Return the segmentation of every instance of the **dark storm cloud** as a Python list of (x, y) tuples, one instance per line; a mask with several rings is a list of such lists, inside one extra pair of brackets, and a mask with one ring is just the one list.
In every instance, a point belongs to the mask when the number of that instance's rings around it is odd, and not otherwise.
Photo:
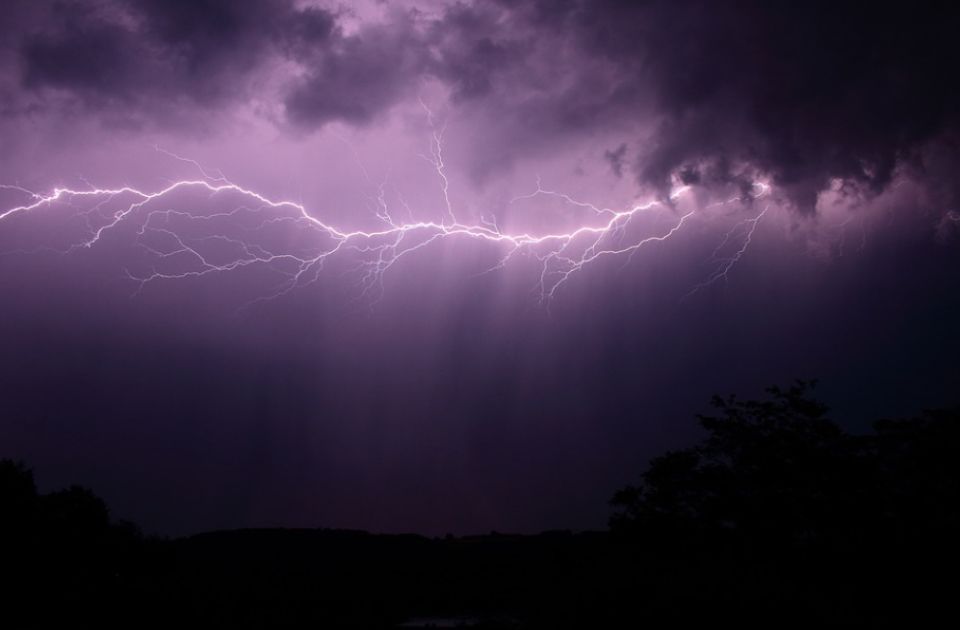
[[(315, 7), (298, 7), (291, 0), (207, 1), (115, 0), (96, 4), (72, 1), (42, 4), (43, 17), (10, 29), (18, 34), (3, 43), (19, 56), (21, 85), (34, 95), (50, 89), (74, 98), (65, 105), (82, 104), (92, 113), (115, 113), (119, 110), (134, 118), (165, 119), (173, 108), (203, 110), (248, 101), (251, 81), (259, 71), (272, 72), (280, 60), (293, 61), (302, 71), (294, 78), (287, 67), (278, 71), (285, 83), (278, 93), (267, 94), (284, 106), (288, 120), (300, 127), (317, 127), (335, 119), (362, 124), (394, 105), (427, 75), (435, 75), (448, 82), (459, 97), (481, 96), (488, 88), (487, 76), (496, 65), (510, 62), (511, 52), (493, 43), (488, 34), (495, 27), (487, 13), (454, 8), (433, 24), (415, 11), (392, 10), (383, 22), (363, 24), (358, 31), (345, 36), (335, 13)], [(27, 22), (14, 16), (9, 22)]]
[(960, 14), (946, 2), (885, 3), (740, 1), (727, 3), (687, 1), (541, 3), (537, 16), (547, 28), (574, 29), (585, 54), (598, 55), (617, 65), (622, 74), (651, 87), (662, 122), (655, 144), (637, 165), (641, 180), (662, 186), (676, 169), (695, 170), (720, 160), (742, 160), (768, 172), (802, 205), (811, 205), (815, 194), (833, 177), (848, 178), (876, 190), (888, 184), (899, 160), (919, 159), (922, 146), (957, 126), (960, 91), (944, 73), (957, 66), (960, 56), (955, 40)]
[(604, 157), (608, 162), (614, 174), (618, 177), (623, 177), (624, 161), (628, 150), (627, 143), (621, 143), (616, 149), (604, 151)]
[(26, 39), (22, 48), (25, 64), (24, 83), (29, 87), (53, 86), (85, 93), (111, 94), (125, 97), (143, 86), (146, 81), (131, 52), (143, 55), (133, 34), (117, 25), (101, 19), (91, 11), (77, 6), (56, 9), (59, 26), (53, 33), (37, 35)]
[[(942, 154), (957, 130), (960, 92), (947, 74), (960, 63), (960, 48), (953, 43), (960, 28), (960, 13), (947, 2), (882, 3), (661, 0), (638, 2), (572, 0), (560, 2), (477, 4), (451, 10), (437, 28), (457, 35), (446, 39), (438, 75), (474, 87), (458, 93), (484, 101), (503, 120), (522, 120), (522, 146), (532, 150), (544, 143), (633, 120), (655, 121), (657, 131), (632, 160), (640, 182), (665, 190), (675, 175), (687, 182), (748, 184), (759, 170), (769, 176), (802, 208), (810, 208), (832, 178), (842, 178), (868, 194), (886, 188), (900, 164), (921, 175), (935, 169), (928, 154), (932, 142)], [(537, 65), (528, 45), (517, 44), (536, 41), (553, 56), (551, 65)], [(614, 170), (627, 156), (618, 156)]]
[(53, 90), (71, 97), (94, 113), (121, 111), (132, 117), (153, 120), (170, 118), (172, 110), (209, 109), (248, 100), (251, 79), (278, 55), (296, 55), (308, 48), (323, 46), (333, 35), (335, 27), (333, 15), (315, 8), (297, 9), (287, 0), (256, 0), (239, 3), (226, 0), (195, 1), (126, 0), (102, 3), (61, 2), (46, 4), (47, 18), (26, 27), (20, 40), (14, 43), (20, 59), (22, 86), (35, 93)]
[[(674, 176), (688, 182), (747, 182), (761, 170), (802, 207), (809, 207), (832, 178), (844, 178), (868, 192), (882, 190), (902, 163), (920, 173), (934, 168), (927, 153), (931, 142), (950, 152), (949, 134), (956, 131), (960, 94), (947, 74), (960, 63), (960, 49), (953, 43), (960, 21), (948, 2), (909, 3), (810, 2), (600, 1), (455, 3), (436, 13), (391, 8), (384, 19), (363, 22), (347, 35), (333, 12), (299, 6), (290, 0), (202, 1), (118, 0), (98, 3), (62, 2), (44, 4), (49, 17), (5, 29), (4, 40), (20, 54), (22, 85), (34, 94), (53, 88), (92, 110), (153, 120), (169, 118), (171, 110), (201, 111), (248, 102), (256, 73), (280, 76), (282, 85), (269, 95), (297, 128), (313, 129), (336, 119), (362, 125), (416, 92), (428, 76), (448, 85), (455, 102), (492, 129), (485, 149), (476, 151), (476, 169), (503, 163), (502, 154), (536, 153), (582, 135), (640, 122), (656, 130), (636, 155), (616, 154), (615, 172), (632, 162), (639, 182), (666, 190)], [(10, 18), (38, 11), (16, 2)], [(295, 76), (278, 64), (285, 59), (301, 69)]]
[[(346, 37), (338, 25), (336, 13), (315, 7), (298, 7), (291, 0), (208, 1), (119, 0), (105, 3), (60, 2), (47, 5), (48, 16), (13, 43), (20, 58), (22, 86), (37, 94), (49, 89), (70, 96), (93, 113), (114, 115), (119, 111), (131, 117), (170, 123), (171, 110), (199, 113), (249, 101), (255, 77), (276, 72), (284, 86), (278, 92), (256, 94), (284, 105), (288, 121), (302, 127), (316, 127), (335, 119), (362, 124), (393, 105), (426, 69), (426, 46), (415, 29), (411, 12), (394, 11), (385, 24), (368, 25)], [(283, 60), (298, 64), (302, 71), (295, 79), (288, 68), (276, 69)]]
[(415, 80), (423, 71), (422, 46), (418, 40), (415, 28), (407, 13), (396, 13), (387, 25), (366, 27), (360, 34), (350, 37), (340, 37), (321, 46), (303, 46), (296, 51), (295, 58), (307, 68), (307, 76), (293, 87), (285, 97), (286, 112), (290, 121), (301, 126), (318, 126), (333, 120), (341, 120), (353, 123), (365, 123), (381, 112), (387, 109), (417, 85)]
[(494, 88), (495, 77), (503, 71), (523, 63), (530, 51), (530, 46), (524, 44), (511, 27), (515, 22), (510, 14), (486, 6), (473, 7), (465, 5), (455, 5), (433, 24), (428, 35), (428, 43), (436, 53), (430, 70), (452, 87), (455, 97), (459, 99), (479, 98), (488, 95)]

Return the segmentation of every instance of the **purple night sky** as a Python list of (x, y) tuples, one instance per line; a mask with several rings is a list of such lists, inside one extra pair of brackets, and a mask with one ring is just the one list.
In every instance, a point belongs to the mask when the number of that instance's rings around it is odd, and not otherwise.
[(164, 535), (247, 526), (322, 526), (435, 534), (603, 527), (613, 490), (636, 479), (650, 457), (697, 438), (695, 418), (713, 393), (751, 394), (794, 378), (819, 378), (821, 397), (856, 420), (957, 402), (960, 339), (960, 91), (952, 74), (960, 62), (960, 21), (945, 3), (605, 1), (64, 0), (3, 0), (0, 40), (0, 453), (35, 466), (42, 489), (75, 482), (93, 487), (122, 516)]

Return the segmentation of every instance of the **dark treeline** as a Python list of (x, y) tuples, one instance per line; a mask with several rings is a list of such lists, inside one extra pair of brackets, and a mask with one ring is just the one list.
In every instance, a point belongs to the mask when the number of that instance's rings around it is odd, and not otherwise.
[(613, 628), (653, 624), (705, 622), (772, 627), (807, 627), (844, 623), (866, 626), (915, 626), (956, 616), (960, 463), (960, 413), (956, 410), (931, 411), (910, 419), (877, 421), (871, 433), (853, 436), (828, 417), (827, 408), (812, 397), (808, 382), (772, 390), (764, 400), (715, 399), (716, 415), (699, 417), (706, 438), (693, 448), (668, 453), (652, 461), (639, 483), (615, 493), (610, 531), (586, 533), (553, 532), (532, 536), (498, 535), (435, 539), (334, 530), (245, 530), (204, 534), (173, 540), (143, 537), (133, 525), (111, 521), (105, 503), (80, 486), (40, 495), (26, 466), (8, 460), (0, 461), (0, 626), (5, 628), (76, 627), (310, 627), (377, 628), (453, 623), (481, 628)]

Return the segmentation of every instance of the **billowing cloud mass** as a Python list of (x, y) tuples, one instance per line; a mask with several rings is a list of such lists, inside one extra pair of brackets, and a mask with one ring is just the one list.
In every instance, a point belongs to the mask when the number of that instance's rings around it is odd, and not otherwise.
[[(7, 86), (5, 110), (9, 116), (84, 112), (112, 124), (198, 125), (197, 117), (223, 115), (224, 108), (255, 105), (262, 114), (300, 134), (336, 121), (365, 126), (422, 90), (424, 80), (443, 83), (458, 106), (494, 127), (487, 154), (538, 152), (599, 128), (618, 129), (629, 148), (611, 152), (616, 173), (629, 163), (637, 180), (665, 191), (676, 178), (688, 183), (749, 181), (757, 171), (773, 179), (802, 209), (813, 208), (817, 194), (837, 178), (872, 193), (889, 185), (899, 167), (921, 176), (957, 142), (958, 92), (948, 74), (960, 56), (951, 38), (960, 25), (949, 3), (761, 2), (648, 1), (490, 2), (359, 7), (307, 4), (284, 0), (165, 2), (146, 0), (107, 0), (99, 2), (13, 2), (4, 25), (4, 55), (19, 68), (15, 87)], [(499, 157), (477, 154), (473, 167), (488, 170)]]
[(712, 393), (751, 392), (795, 378), (821, 378), (824, 399), (852, 419), (956, 402), (960, 345), (960, 93), (953, 75), (960, 64), (960, 13), (948, 2), (719, 0), (4, 0), (0, 20), (0, 455), (25, 459), (51, 476), (40, 484), (89, 483), (125, 516), (153, 531), (181, 533), (216, 527), (314, 525), (435, 533), (603, 526), (610, 491), (634, 479), (648, 457), (694, 440), (693, 416)]

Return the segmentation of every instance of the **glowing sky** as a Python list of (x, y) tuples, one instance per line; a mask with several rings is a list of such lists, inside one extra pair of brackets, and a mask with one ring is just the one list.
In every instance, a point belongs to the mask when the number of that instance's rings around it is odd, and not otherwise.
[(692, 439), (691, 416), (714, 391), (750, 391), (795, 377), (821, 377), (828, 400), (843, 408), (901, 410), (948, 402), (958, 374), (949, 357), (958, 349), (958, 90), (942, 73), (957, 63), (957, 17), (938, 3), (860, 5), (852, 2), (366, 2), (105, 0), (89, 2), (6, 0), (0, 25), (0, 342), (0, 455), (24, 458), (38, 468), (41, 482), (79, 481), (95, 486), (123, 516), (165, 533), (267, 524), (340, 526), (429, 533), (601, 526), (609, 493), (635, 476), (648, 456)]

